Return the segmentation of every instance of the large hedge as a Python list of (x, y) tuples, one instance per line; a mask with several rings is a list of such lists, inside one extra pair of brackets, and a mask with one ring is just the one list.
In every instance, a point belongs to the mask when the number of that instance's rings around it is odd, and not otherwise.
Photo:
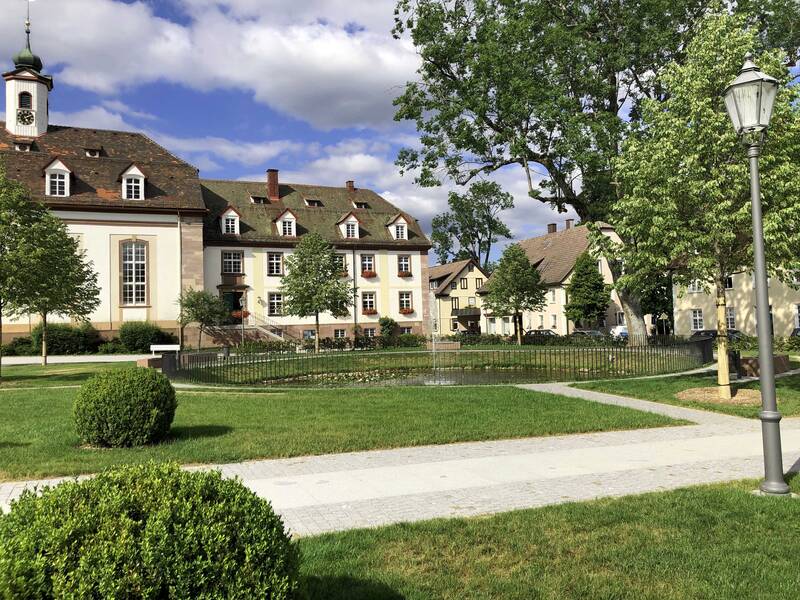
[(68, 482), (43, 491), (41, 497), (26, 490), (8, 514), (0, 516), (0, 597), (32, 600), (56, 598), (148, 598), (237, 599), (264, 598), (279, 600), (297, 597), (299, 554), (269, 503), (261, 499), (237, 480), (223, 479), (218, 472), (184, 472), (175, 464), (152, 464), (117, 468), (82, 482)]
[(96, 446), (115, 447), (138, 446), (162, 440), (167, 434), (173, 420), (177, 402), (175, 392), (168, 379), (162, 374), (152, 369), (138, 368), (128, 368), (101, 372), (83, 384), (75, 399), (73, 413), (76, 430), (83, 442)]
[[(99, 332), (87, 322), (77, 326), (66, 324), (47, 324), (47, 349), (49, 355), (69, 355), (94, 353), (102, 342)], [(42, 341), (42, 325), (40, 324), (33, 328), (31, 335), (33, 347), (37, 354), (41, 353)]]
[(177, 344), (178, 340), (175, 335), (164, 330), (153, 323), (145, 321), (129, 321), (122, 324), (119, 331), (119, 339), (122, 344), (129, 352), (136, 353), (150, 353), (150, 345), (159, 344)]

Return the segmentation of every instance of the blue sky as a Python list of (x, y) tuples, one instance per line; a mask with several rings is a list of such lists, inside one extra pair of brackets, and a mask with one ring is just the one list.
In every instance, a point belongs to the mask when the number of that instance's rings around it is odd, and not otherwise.
[[(282, 181), (339, 185), (352, 178), (359, 187), (370, 187), (419, 219), (427, 231), (433, 215), (445, 209), (448, 188), (420, 189), (409, 175), (401, 177), (393, 163), (400, 148), (417, 142), (413, 125), (393, 121), (392, 99), (414, 78), (419, 59), (409, 41), (392, 39), (394, 0), (35, 0), (31, 5), (33, 26), (32, 45), (56, 80), (50, 103), (53, 123), (89, 127), (143, 131), (202, 170), (202, 177), (263, 180), (266, 168), (279, 168)], [(574, 216), (554, 214), (548, 207), (528, 198), (522, 169), (510, 168), (494, 177), (516, 197), (517, 207), (506, 216), (517, 239), (543, 233), (547, 224)], [(11, 67), (11, 57), (24, 43), (25, 0), (3, 0), (3, 16), (0, 26), (0, 68)]]

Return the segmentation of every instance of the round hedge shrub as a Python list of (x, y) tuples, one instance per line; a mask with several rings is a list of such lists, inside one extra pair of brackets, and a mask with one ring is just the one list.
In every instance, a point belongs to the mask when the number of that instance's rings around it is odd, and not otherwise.
[(138, 368), (103, 371), (83, 384), (75, 399), (73, 413), (76, 430), (83, 442), (95, 446), (118, 447), (138, 446), (162, 440), (169, 432), (177, 404), (174, 388), (164, 375), (152, 369)]
[(149, 464), (113, 469), (81, 482), (68, 482), (45, 490), (40, 497), (27, 490), (0, 519), (0, 597), (33, 599), (66, 598), (242, 598), (267, 598), (279, 600), (297, 597), (299, 554), (269, 502), (258, 497), (237, 480), (223, 479), (218, 472), (184, 472), (175, 464)]

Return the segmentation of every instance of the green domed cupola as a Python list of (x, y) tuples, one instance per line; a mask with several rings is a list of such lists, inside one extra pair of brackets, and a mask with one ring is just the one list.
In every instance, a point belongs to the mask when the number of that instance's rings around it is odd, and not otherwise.
[(29, 68), (39, 73), (43, 68), (43, 63), (40, 57), (33, 53), (30, 46), (30, 22), (29, 19), (26, 23), (26, 34), (27, 38), (26, 47), (16, 54), (13, 58), (14, 63), (16, 68)]

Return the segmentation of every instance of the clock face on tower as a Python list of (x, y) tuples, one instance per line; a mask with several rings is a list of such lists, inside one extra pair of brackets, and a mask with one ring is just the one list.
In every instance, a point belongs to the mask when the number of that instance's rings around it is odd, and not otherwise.
[(23, 109), (17, 111), (17, 119), (20, 124), (29, 126), (33, 124), (35, 119), (34, 114), (31, 110)]

